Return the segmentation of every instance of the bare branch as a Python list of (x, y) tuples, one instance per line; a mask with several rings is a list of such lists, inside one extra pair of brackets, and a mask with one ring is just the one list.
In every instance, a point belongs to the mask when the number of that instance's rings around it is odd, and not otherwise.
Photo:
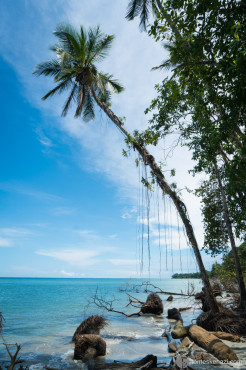
[(126, 313), (122, 311), (115, 310), (113, 306), (113, 304), (116, 300), (115, 299), (111, 300), (107, 300), (105, 297), (101, 296), (98, 295), (97, 292), (96, 293), (92, 298), (92, 300), (87, 303), (90, 304), (88, 305), (93, 304), (102, 309), (104, 309), (109, 312), (112, 312), (120, 314), (126, 316), (124, 317), (140, 316), (141, 314), (141, 312), (140, 311), (135, 313), (129, 314)]

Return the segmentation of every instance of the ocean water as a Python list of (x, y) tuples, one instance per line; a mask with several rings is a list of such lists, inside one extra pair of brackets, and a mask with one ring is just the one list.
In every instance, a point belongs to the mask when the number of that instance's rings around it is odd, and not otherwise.
[[(173, 302), (166, 302), (167, 295), (161, 294), (164, 306), (164, 313), (160, 316), (143, 315), (145, 316), (127, 318), (114, 312), (108, 312), (88, 302), (96, 294), (108, 301), (112, 301), (113, 309), (130, 313), (137, 312), (137, 308), (127, 306), (128, 302), (127, 292), (140, 300), (145, 301), (148, 295), (141, 286), (135, 291), (131, 291), (130, 287), (134, 285), (141, 285), (147, 279), (66, 279), (0, 278), (0, 310), (5, 318), (3, 334), (4, 340), (10, 344), (19, 343), (22, 348), (20, 354), (21, 358), (34, 370), (41, 369), (45, 366), (67, 369), (86, 369), (86, 365), (78, 361), (73, 360), (73, 351), (74, 345), (71, 341), (74, 332), (79, 324), (87, 317), (94, 314), (103, 314), (108, 321), (108, 326), (100, 332), (107, 344), (107, 355), (98, 360), (109, 362), (114, 360), (129, 361), (135, 361), (150, 353), (158, 356), (158, 362), (169, 362), (166, 338), (161, 337), (163, 330), (173, 322), (166, 318), (168, 308), (193, 306), (191, 310), (182, 312), (184, 324), (189, 324), (200, 312), (199, 307), (192, 297), (186, 298), (179, 296), (174, 296)], [(187, 291), (188, 285), (193, 284), (196, 291), (201, 290), (201, 282), (197, 279), (167, 279), (163, 280), (151, 280), (152, 283), (167, 291), (174, 292)], [(4, 345), (1, 340), (0, 349), (0, 366), (4, 364), (8, 358)], [(9, 348), (14, 352), (14, 346)]]

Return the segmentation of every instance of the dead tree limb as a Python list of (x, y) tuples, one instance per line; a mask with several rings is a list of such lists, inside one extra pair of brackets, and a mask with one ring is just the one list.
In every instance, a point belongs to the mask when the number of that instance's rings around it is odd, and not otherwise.
[(134, 316), (139, 316), (141, 315), (141, 311), (135, 313), (129, 314), (126, 313), (122, 311), (116, 310), (114, 309), (113, 304), (115, 300), (116, 299), (110, 300), (106, 300), (106, 298), (102, 296), (100, 296), (96, 293), (92, 298), (92, 302), (91, 300), (88, 304), (93, 304), (102, 309), (104, 309), (109, 312), (112, 312), (117, 313), (123, 315), (128, 318)]
[[(195, 294), (191, 293), (186, 294), (182, 292), (179, 293), (175, 292), (170, 292), (162, 290), (160, 287), (156, 286), (153, 284), (149, 282), (147, 282), (140, 284), (143, 286), (151, 286), (156, 289), (158, 289), (159, 290), (154, 292), (160, 294), (174, 295), (185, 296), (189, 297), (191, 296), (195, 296)], [(152, 292), (154, 291), (148, 290), (146, 287), (145, 292)]]
[(22, 363), (23, 363), (23, 359), (22, 361), (19, 357), (17, 357), (21, 349), (21, 346), (16, 343), (15, 346), (16, 346), (16, 350), (14, 354), (12, 354), (9, 348), (9, 346), (4, 340), (4, 343), (3, 343), (7, 351), (11, 361), (10, 365), (7, 368), (7, 370), (13, 370), (15, 365)]

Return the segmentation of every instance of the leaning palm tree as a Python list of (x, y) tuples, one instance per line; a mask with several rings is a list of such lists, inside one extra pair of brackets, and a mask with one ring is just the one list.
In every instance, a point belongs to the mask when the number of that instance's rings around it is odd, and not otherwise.
[(121, 121), (112, 111), (109, 107), (110, 99), (112, 91), (118, 93), (123, 90), (121, 85), (109, 75), (98, 71), (96, 63), (105, 58), (112, 44), (114, 36), (103, 35), (98, 27), (94, 29), (90, 28), (87, 33), (81, 26), (79, 32), (67, 25), (61, 25), (53, 32), (58, 39), (58, 43), (50, 49), (56, 53), (56, 59), (46, 62), (37, 65), (34, 74), (54, 77), (56, 87), (48, 92), (43, 98), (44, 100), (52, 96), (57, 93), (62, 93), (67, 90), (70, 90), (62, 111), (62, 115), (65, 116), (74, 101), (76, 104), (75, 117), (81, 117), (86, 121), (92, 120), (95, 116), (94, 104), (96, 103), (119, 129), (132, 145), (133, 148), (138, 151), (144, 163), (150, 167), (158, 184), (162, 190), (164, 195), (168, 194), (172, 200), (183, 222), (187, 235), (189, 241), (194, 251), (208, 298), (211, 309), (216, 313), (219, 309), (213, 294), (203, 263), (193, 229), (185, 205), (179, 197), (170, 187), (166, 181), (164, 176), (154, 158), (147, 150), (144, 145), (140, 143), (126, 130)]

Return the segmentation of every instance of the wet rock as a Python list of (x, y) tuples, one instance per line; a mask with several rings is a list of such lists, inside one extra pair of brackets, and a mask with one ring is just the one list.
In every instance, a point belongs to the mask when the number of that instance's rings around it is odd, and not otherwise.
[(143, 306), (142, 305), (141, 312), (144, 314), (148, 314), (146, 313), (158, 315), (162, 314), (164, 309), (163, 304), (161, 299), (158, 295), (157, 293), (152, 293), (150, 294), (149, 294), (146, 301)]
[(167, 301), (173, 301), (173, 296), (171, 294), (167, 299)]

